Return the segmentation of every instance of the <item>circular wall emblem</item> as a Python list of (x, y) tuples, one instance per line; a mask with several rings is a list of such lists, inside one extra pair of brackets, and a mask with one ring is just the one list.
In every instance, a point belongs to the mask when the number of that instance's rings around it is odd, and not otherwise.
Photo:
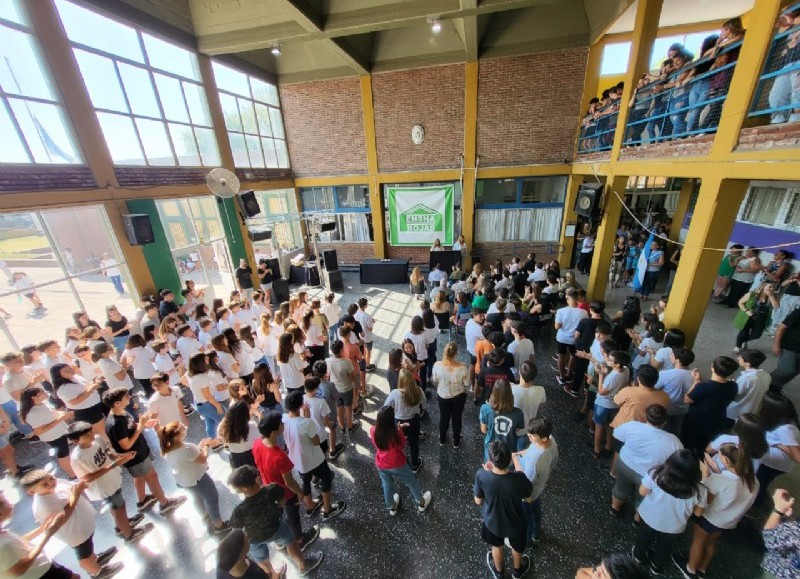
[(412, 129), (411, 133), (412, 141), (415, 145), (420, 145), (424, 140), (424, 133), (425, 135), (424, 128), (420, 125), (415, 125)]

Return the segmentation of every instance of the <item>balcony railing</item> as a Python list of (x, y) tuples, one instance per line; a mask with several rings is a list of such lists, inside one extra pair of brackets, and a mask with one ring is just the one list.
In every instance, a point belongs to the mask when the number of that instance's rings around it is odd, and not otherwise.
[(783, 11), (782, 21), (783, 27), (773, 37), (761, 76), (757, 86), (749, 113), (750, 117), (769, 116), (769, 124), (800, 121), (800, 23), (796, 23), (800, 16), (792, 21), (791, 14), (800, 14), (800, 2)]
[(596, 116), (586, 123), (582, 123), (580, 132), (578, 148), (578, 153), (590, 153), (611, 150), (617, 125), (619, 113), (618, 102), (610, 104), (602, 109), (596, 110)]

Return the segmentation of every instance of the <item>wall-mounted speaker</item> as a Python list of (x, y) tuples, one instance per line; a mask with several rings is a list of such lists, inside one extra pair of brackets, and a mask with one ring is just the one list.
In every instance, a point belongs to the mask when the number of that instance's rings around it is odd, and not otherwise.
[(335, 230), (337, 226), (335, 221), (332, 222), (324, 223), (319, 224), (319, 231), (320, 233), (325, 232), (327, 232)]
[(598, 204), (601, 196), (604, 185), (600, 183), (594, 183), (592, 184), (582, 184), (579, 188), (575, 204), (574, 211), (579, 215), (589, 218), (593, 218), (598, 208)]
[(272, 239), (272, 230), (248, 230), (248, 236), (250, 240), (254, 242), (268, 240)]
[(244, 218), (250, 218), (257, 215), (262, 211), (256, 197), (254, 191), (246, 191), (239, 193), (236, 197), (239, 208)]
[(321, 252), (323, 268), (327, 271), (333, 271), (338, 270), (338, 260), (336, 250), (325, 250)]
[(155, 238), (150, 218), (148, 214), (124, 214), (122, 217), (124, 227), (129, 243), (136, 246), (141, 245), (151, 244), (155, 242)]

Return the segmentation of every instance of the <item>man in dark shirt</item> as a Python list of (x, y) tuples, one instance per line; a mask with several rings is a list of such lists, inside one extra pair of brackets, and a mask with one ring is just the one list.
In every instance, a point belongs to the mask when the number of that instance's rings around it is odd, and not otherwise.
[(501, 579), (504, 575), (504, 540), (507, 539), (511, 547), (514, 568), (513, 577), (517, 579), (525, 575), (531, 568), (530, 558), (525, 554), (527, 522), (522, 502), (532, 502), (533, 485), (523, 472), (509, 472), (508, 468), (511, 461), (511, 452), (505, 442), (497, 440), (491, 443), (488, 450), (489, 460), (476, 474), (474, 485), (474, 499), (477, 505), (482, 506), (482, 518), (481, 533), (483, 540), (492, 547), (486, 556), (487, 565), (495, 579)]
[(783, 322), (778, 325), (774, 340), (773, 351), (779, 357), (777, 367), (771, 374), (772, 380), (770, 390), (779, 392), (783, 387), (800, 373), (800, 310), (795, 310), (786, 317)]
[(523, 265), (523, 268), (529, 273), (533, 272), (535, 268), (536, 264), (536, 253), (528, 253), (526, 261)]
[[(150, 449), (143, 435), (143, 429), (157, 427), (157, 421), (144, 414), (137, 421), (125, 410), (131, 399), (129, 391), (124, 387), (108, 390), (103, 397), (103, 402), (110, 410), (105, 427), (106, 434), (114, 450), (119, 454), (135, 451), (135, 456), (123, 465), (133, 478), (137, 496), (137, 507), (139, 511), (144, 511), (158, 501), (160, 505), (159, 514), (164, 515), (174, 510), (186, 501), (185, 496), (168, 499), (163, 492), (158, 476), (149, 457)], [(148, 486), (152, 494), (145, 494)]]
[(257, 270), (260, 286), (265, 295), (264, 299), (264, 303), (269, 304), (271, 303), (271, 292), (273, 280), (276, 274), (270, 267), (269, 262), (265, 259), (261, 259), (258, 264)]
[(253, 289), (252, 274), (252, 270), (247, 263), (247, 259), (240, 259), (239, 267), (235, 270), (235, 275), (237, 286), (243, 297), (249, 301), (252, 297)]
[(162, 320), (166, 317), (171, 314), (181, 315), (185, 309), (179, 306), (174, 302), (175, 296), (172, 290), (168, 289), (163, 289), (160, 294), (162, 299), (159, 306), (159, 313)]

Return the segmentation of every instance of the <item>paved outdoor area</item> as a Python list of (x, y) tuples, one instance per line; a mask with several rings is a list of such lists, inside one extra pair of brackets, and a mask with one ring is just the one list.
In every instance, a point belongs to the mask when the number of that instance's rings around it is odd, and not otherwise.
[[(311, 549), (325, 551), (325, 560), (314, 576), (329, 578), (475, 578), (489, 576), (485, 563), (486, 547), (479, 534), (480, 513), (472, 499), (472, 483), (482, 457), (482, 439), (478, 426), (478, 410), (469, 403), (465, 410), (464, 438), (459, 450), (439, 446), (435, 435), (420, 445), (424, 465), (418, 476), (423, 490), (432, 490), (435, 502), (424, 515), (409, 507), (410, 497), (402, 490), (404, 505), (396, 518), (390, 518), (384, 507), (368, 432), (388, 390), (385, 375), (388, 351), (397, 344), (419, 307), (405, 286), (363, 287), (358, 282), (358, 273), (344, 274), (345, 290), (338, 300), (345, 306), (363, 295), (370, 299), (369, 309), (378, 322), (375, 331), (377, 338), (373, 359), (379, 370), (368, 375), (368, 382), (376, 388), (376, 395), (368, 401), (360, 429), (349, 438), (346, 451), (334, 464), (334, 499), (348, 501), (346, 513), (322, 526), (321, 537)], [(540, 372), (537, 382), (546, 388), (548, 398), (540, 413), (554, 421), (561, 459), (544, 495), (544, 540), (531, 551), (536, 578), (573, 578), (577, 567), (596, 563), (602, 556), (614, 552), (629, 552), (635, 535), (630, 510), (618, 520), (608, 516), (612, 481), (607, 471), (607, 461), (595, 461), (590, 454), (588, 428), (571, 420), (578, 402), (561, 392), (550, 367), (554, 344), (543, 335), (536, 348)], [(206, 534), (193, 507), (186, 504), (165, 520), (154, 513), (147, 516), (157, 528), (136, 547), (122, 546), (113, 534), (110, 514), (98, 515), (97, 549), (120, 545), (118, 560), (126, 562), (121, 578), (156, 578), (213, 577), (216, 539)], [(712, 579), (760, 577), (758, 534), (749, 520), (742, 528), (725, 536), (708, 576)], [(719, 330), (732, 315), (728, 310), (712, 305), (697, 349), (700, 366), (717, 354), (731, 350), (732, 332)], [(227, 517), (238, 499), (224, 484), (228, 474), (227, 456), (223, 453), (210, 457), (210, 469), (220, 491), (223, 517)], [(7, 478), (0, 485), (17, 505), (12, 528), (23, 532), (31, 527), (30, 503)], [(44, 464), (48, 459), (46, 445), (38, 444), (19, 449), (21, 463)], [(47, 553), (77, 570), (72, 552), (53, 541)], [(178, 493), (164, 461), (157, 458), (156, 466), (169, 495)], [(435, 433), (439, 413), (435, 402), (429, 406), (430, 418), (423, 421), (423, 429)], [(189, 439), (202, 438), (200, 417), (192, 416)], [(126, 496), (132, 509), (135, 496), (126, 474)], [(620, 289), (609, 295), (610, 310), (625, 291)], [(674, 578), (681, 576), (672, 568), (663, 577)], [(322, 523), (319, 518), (309, 521), (304, 515), (303, 525)], [(463, 337), (457, 339), (463, 359)], [(678, 548), (687, 548), (686, 536)], [(440, 351), (446, 340), (440, 337)], [(787, 389), (797, 391), (797, 383)]]

